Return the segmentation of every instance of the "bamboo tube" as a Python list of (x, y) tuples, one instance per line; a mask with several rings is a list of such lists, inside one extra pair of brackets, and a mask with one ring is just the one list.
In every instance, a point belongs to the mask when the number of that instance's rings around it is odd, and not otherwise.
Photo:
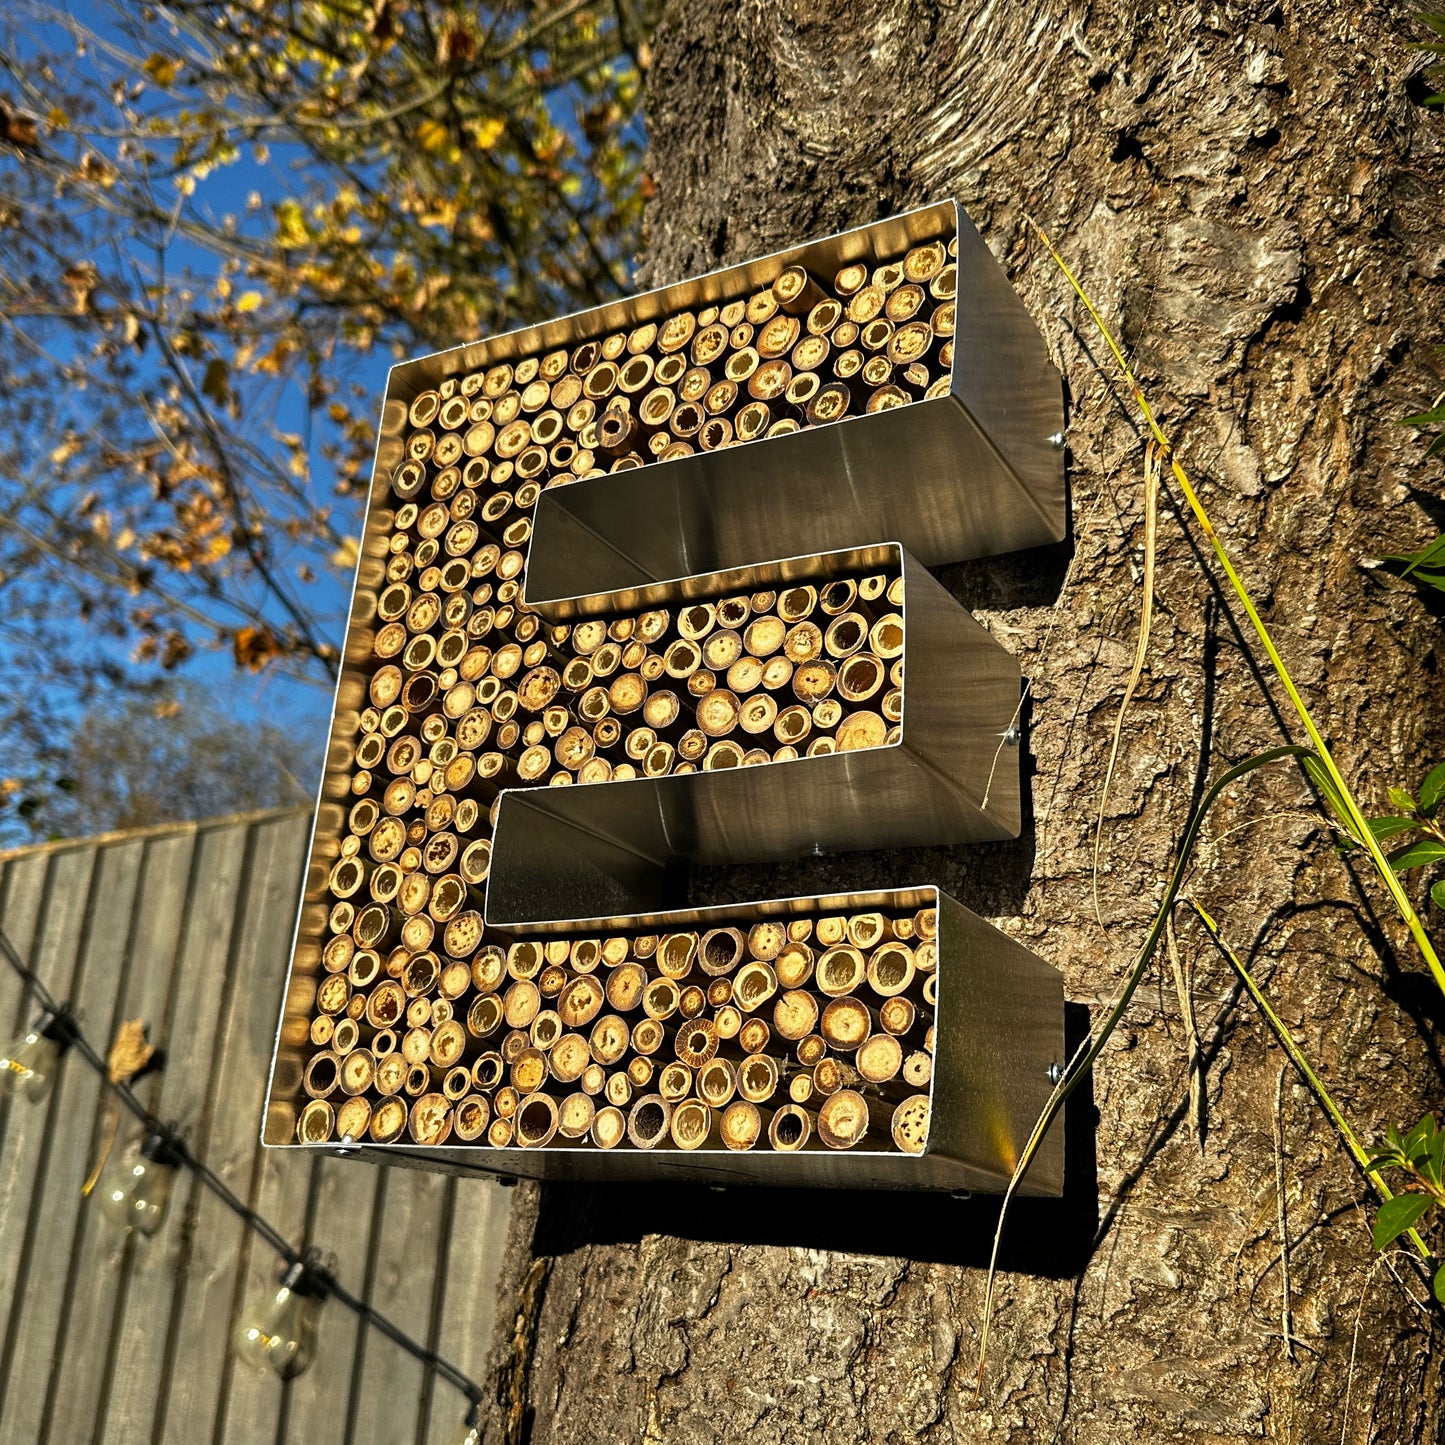
[(735, 1100), (724, 1109), (719, 1128), (720, 1136), (725, 1147), (734, 1151), (744, 1151), (754, 1148), (763, 1131), (763, 1118), (756, 1105), (746, 1100)]
[(485, 1134), (490, 1121), (490, 1103), (483, 1095), (469, 1094), (456, 1103), (454, 1115), (454, 1128), (458, 1138), (464, 1142), (474, 1142)]
[(837, 725), (836, 744), (838, 751), (843, 752), (884, 746), (887, 740), (888, 728), (883, 718), (875, 712), (865, 710), (852, 713), (842, 719)]
[(369, 1133), (376, 1143), (388, 1143), (398, 1138), (406, 1127), (408, 1112), (406, 1107), (399, 1099), (388, 1097), (379, 1102), (372, 1111)]
[(526, 1029), (541, 1009), (541, 991), (531, 980), (519, 980), (511, 985), (503, 996), (503, 1012), (506, 1023), (513, 1029)]
[(373, 1077), (373, 1086), (380, 1095), (387, 1096), (396, 1095), (404, 1089), (411, 1065), (399, 1050), (388, 1054), (380, 1059)]
[(861, 951), (847, 944), (839, 944), (827, 949), (817, 960), (815, 975), (818, 988), (831, 999), (851, 994), (863, 983), (866, 976), (866, 961)]
[(805, 1146), (813, 1131), (813, 1117), (811, 1113), (797, 1104), (789, 1103), (774, 1112), (768, 1130), (769, 1143), (774, 1150), (780, 1152), (797, 1152)]
[(807, 1068), (813, 1067), (824, 1057), (827, 1047), (826, 1042), (820, 1035), (814, 1034), (798, 1041), (795, 1050), (795, 1056), (800, 1064)]
[(780, 951), (775, 961), (775, 973), (779, 983), (784, 989), (801, 990), (813, 975), (814, 965), (814, 951), (805, 943), (790, 941)]
[(784, 269), (773, 283), (772, 290), (773, 296), (780, 309), (789, 316), (799, 316), (810, 314), (819, 304), (827, 299), (822, 286), (800, 265), (793, 265)]
[(580, 1139), (587, 1135), (591, 1129), (595, 1118), (596, 1108), (593, 1099), (584, 1092), (574, 1092), (564, 1098), (558, 1109), (557, 1133), (566, 1139)]
[(914, 953), (903, 943), (891, 942), (880, 945), (870, 956), (867, 973), (869, 985), (880, 998), (887, 998), (904, 993), (912, 983), (915, 973)]
[(637, 1007), (647, 982), (647, 971), (641, 964), (636, 962), (627, 962), (620, 965), (609, 975), (605, 987), (605, 994), (608, 1005), (619, 1014), (628, 1012)]
[(606, 1080), (606, 1071), (603, 1066), (594, 1060), (587, 1065), (583, 1072), (580, 1080), (582, 1091), (590, 1096), (595, 1096), (603, 1091)]
[(748, 1056), (738, 1067), (736, 1076), (738, 1091), (745, 1100), (755, 1103), (766, 1103), (777, 1090), (779, 1072), (777, 1062), (766, 1054), (754, 1054)]
[(741, 1011), (730, 1003), (719, 1008), (714, 1016), (713, 1022), (720, 1040), (735, 1039), (743, 1021)]
[(696, 1077), (696, 1087), (699, 1097), (713, 1109), (723, 1108), (732, 1098), (736, 1090), (736, 1073), (733, 1064), (727, 1060), (715, 1058), (699, 1067)]
[(757, 960), (752, 960), (743, 966), (734, 977), (733, 998), (736, 1006), (744, 1012), (751, 1013), (767, 1002), (777, 992), (777, 978), (773, 968)]
[(519, 1053), (510, 1066), (509, 1083), (521, 1095), (531, 1094), (543, 1086), (549, 1073), (548, 1057), (541, 1049), (529, 1045)]
[(819, 1006), (812, 994), (800, 988), (793, 988), (781, 995), (774, 1004), (773, 1027), (781, 1038), (794, 1042), (812, 1033), (819, 1017)]
[(579, 1033), (569, 1032), (558, 1039), (551, 1049), (548, 1058), (548, 1065), (552, 1077), (565, 1084), (576, 1083), (592, 1060), (588, 1040)]
[(698, 1017), (678, 1030), (675, 1042), (675, 1050), (680, 1061), (692, 1069), (697, 1069), (710, 1062), (718, 1052), (719, 1043), (715, 1023)]
[(510, 1117), (499, 1117), (493, 1119), (487, 1130), (487, 1140), (489, 1145), (496, 1148), (503, 1148), (508, 1147), (513, 1143), (514, 1133), (513, 1123)]
[(892, 1115), (890, 1132), (895, 1146), (905, 1153), (923, 1153), (926, 1147), (930, 1120), (930, 1103), (928, 1094), (916, 1094), (898, 1104)]
[(903, 1058), (901, 1046), (893, 1033), (885, 1032), (872, 1034), (859, 1048), (856, 1057), (856, 1066), (863, 1079), (874, 1084), (886, 1083), (896, 1077), (901, 1069)]
[(643, 992), (642, 1003), (645, 1014), (650, 1019), (660, 1022), (669, 1018), (677, 1011), (680, 1000), (680, 991), (672, 977), (663, 977), (650, 981)]
[(919, 1050), (910, 1054), (904, 1059), (901, 1072), (904, 1080), (911, 1088), (922, 1089), (932, 1080), (932, 1057), (926, 1050)]
[(657, 1092), (670, 1104), (678, 1103), (687, 1097), (692, 1091), (693, 1078), (692, 1071), (687, 1065), (679, 1061), (675, 1061), (663, 1066), (657, 1077)]
[[(665, 1036), (661, 1021), (652, 1017), (643, 1017), (633, 1025), (631, 1033), (631, 1044), (633, 1049), (644, 1060), (660, 1048)], [(632, 1062), (638, 1063), (639, 1059)]]
[(590, 1129), (591, 1140), (598, 1148), (606, 1150), (617, 1147), (627, 1136), (627, 1126), (625, 1118), (618, 1107), (608, 1105), (596, 1111)]
[(469, 1070), (464, 1066), (458, 1066), (446, 1072), (443, 1078), (441, 1091), (446, 1098), (454, 1104), (467, 1094), (471, 1085)]
[(771, 1029), (765, 1019), (755, 1016), (744, 1020), (737, 1037), (739, 1046), (748, 1054), (761, 1054), (766, 1050), (771, 1038)]
[(886, 998), (879, 1010), (879, 1024), (886, 1032), (898, 1036), (905, 1035), (913, 1028), (917, 1015), (916, 1006), (907, 998), (900, 996)]
[(841, 1088), (850, 1087), (859, 1081), (859, 1075), (854, 1067), (832, 1056), (824, 1056), (815, 1063), (812, 1070), (812, 1077), (815, 1089), (820, 1096), (827, 1097)]
[(432, 1032), (429, 1059), (437, 1068), (448, 1069), (455, 1065), (465, 1052), (467, 1036), (463, 1025), (454, 1018), (443, 1023)]
[(829, 1096), (819, 1107), (816, 1120), (818, 1137), (826, 1147), (837, 1149), (852, 1148), (862, 1141), (867, 1133), (870, 1120), (870, 1105), (863, 1096), (853, 1089), (842, 1089)]
[(819, 1026), (820, 1032), (831, 1048), (841, 1052), (851, 1052), (857, 1049), (871, 1033), (873, 1021), (871, 1012), (861, 1000), (851, 996), (836, 997), (823, 1009)]
[(358, 1140), (365, 1138), (368, 1132), (373, 1111), (373, 1103), (363, 1095), (346, 1099), (336, 1111), (336, 1132), (341, 1139)]
[(490, 1092), (500, 1083), (504, 1070), (503, 1061), (500, 1054), (493, 1050), (488, 1050), (479, 1055), (473, 1062), (470, 1072), (474, 1086), (483, 1092)]
[(678, 980), (686, 977), (696, 956), (699, 940), (698, 935), (690, 932), (680, 932), (663, 936), (658, 943), (654, 961), (666, 979)]
[(408, 1127), (412, 1138), (417, 1144), (427, 1147), (432, 1147), (442, 1144), (450, 1134), (452, 1125), (452, 1107), (442, 1094), (436, 1093), (425, 1093), (415, 1099), (408, 1118)]
[(627, 1134), (634, 1146), (641, 1149), (652, 1149), (668, 1137), (673, 1108), (659, 1095), (655, 1093), (643, 1096), (634, 1102), (628, 1115)]
[(673, 1143), (680, 1149), (690, 1151), (705, 1147), (715, 1141), (719, 1134), (718, 1122), (712, 1109), (695, 1098), (681, 1103), (674, 1111), (670, 1123), (670, 1133)]
[(602, 1065), (610, 1066), (621, 1060), (630, 1046), (631, 1032), (625, 1021), (616, 1014), (607, 1014), (596, 1021), (589, 1036), (589, 1047), (592, 1058)]
[(520, 1099), (514, 1118), (516, 1143), (522, 1148), (536, 1148), (545, 1147), (556, 1133), (559, 1121), (556, 1102), (546, 1093), (533, 1092)]
[(567, 1029), (578, 1029), (592, 1022), (601, 1011), (605, 996), (604, 986), (593, 974), (583, 974), (573, 979), (558, 997), (558, 1012)]
[(340, 1082), (340, 1059), (334, 1052), (328, 1049), (313, 1055), (309, 1061), (303, 1074), (303, 1088), (312, 1099), (327, 1099), (337, 1088)]
[(386, 1028), (398, 1023), (403, 1018), (406, 1006), (405, 993), (395, 981), (387, 980), (377, 985), (368, 998), (365, 1018), (373, 1027)]
[(471, 963), (472, 984), (479, 993), (490, 994), (498, 990), (506, 976), (506, 955), (499, 945), (487, 945), (476, 950)]

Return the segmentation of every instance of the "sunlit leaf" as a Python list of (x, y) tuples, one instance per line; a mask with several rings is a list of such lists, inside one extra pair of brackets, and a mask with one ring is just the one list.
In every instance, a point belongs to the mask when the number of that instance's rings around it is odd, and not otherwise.
[(1408, 1230), (1431, 1208), (1433, 1201), (1428, 1195), (1411, 1193), (1398, 1195), (1380, 1205), (1372, 1233), (1372, 1244), (1377, 1251), (1383, 1249)]
[(183, 64), (179, 59), (155, 53), (145, 61), (142, 68), (160, 86), (168, 88), (174, 84)]
[(1386, 855), (1396, 873), (1439, 862), (1445, 858), (1445, 844), (1433, 838), (1420, 838)]
[(1421, 785), (1419, 799), (1420, 811), (1432, 815), (1445, 795), (1445, 762), (1432, 769)]

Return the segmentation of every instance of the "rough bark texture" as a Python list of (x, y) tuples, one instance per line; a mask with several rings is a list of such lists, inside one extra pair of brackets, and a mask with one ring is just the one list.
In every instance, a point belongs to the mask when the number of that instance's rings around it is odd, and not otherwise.
[[(657, 40), (650, 117), (656, 187), (644, 281), (657, 284), (943, 196), (959, 197), (1024, 295), (1067, 378), (1074, 538), (1067, 548), (945, 569), (941, 575), (1018, 656), (1033, 687), (1028, 746), (1034, 812), (1020, 844), (717, 872), (697, 880), (700, 902), (933, 879), (1063, 969), (1069, 998), (1097, 1019), (1140, 944), (1182, 826), (1210, 775), (1293, 732), (1252, 660), (1257, 651), (1167, 487), (1162, 505), (1155, 633), (1107, 808), (1099, 926), (1091, 902), (1093, 819), (1139, 615), (1141, 446), (1127, 398), (1023, 217), (1047, 227), (1122, 333), (1301, 685), (1375, 812), (1390, 781), (1414, 785), (1442, 747), (1441, 626), (1408, 590), (1386, 589), (1359, 559), (1420, 544), (1440, 527), (1440, 468), (1398, 421), (1442, 390), (1445, 116), (1423, 110), (1410, 5), (1084, 3), (879, 0), (677, 0)], [(1294, 1345), (1281, 1339), (1282, 1254), (1275, 1198), (1275, 1095), (1283, 1056), (1196, 928), (1180, 917), (1179, 942), (1207, 1054), (1207, 1130), (1191, 1130), (1179, 1008), (1168, 974), (1142, 989), (1070, 1127), (1069, 1198), (1020, 1210), (1011, 1225), (988, 1377), (979, 1403), (972, 1392), (993, 1203), (858, 1197), (544, 1188), (535, 1235), (516, 1249), (552, 1258), (527, 1377), (535, 1441), (1138, 1441), (1178, 1438), (1429, 1441), (1440, 1427), (1438, 1338), (1407, 1268), (1398, 1283), (1371, 1257), (1364, 1190), (1314, 1102), (1288, 1077), (1280, 1110)], [(1240, 786), (1216, 819), (1191, 886), (1256, 967), (1353, 1122), (1368, 1136), (1440, 1104), (1439, 999), (1374, 882), (1349, 873), (1297, 773), (1283, 767)]]

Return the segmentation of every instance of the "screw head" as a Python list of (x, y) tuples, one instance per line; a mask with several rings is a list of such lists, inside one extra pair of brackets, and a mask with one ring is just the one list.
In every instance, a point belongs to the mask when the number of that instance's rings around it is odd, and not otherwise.
[(1056, 1086), (1061, 1080), (1063, 1075), (1063, 1071), (1058, 1063), (1051, 1063), (1046, 1070), (1046, 1074), (1051, 1084)]
[(1047, 440), (1050, 447), (1056, 451), (1063, 451), (1065, 444), (1065, 436), (1063, 432), (1054, 432), (1048, 436)]
[(1014, 723), (1002, 735), (1002, 741), (1005, 746), (1018, 746), (1021, 736), (1019, 727)]

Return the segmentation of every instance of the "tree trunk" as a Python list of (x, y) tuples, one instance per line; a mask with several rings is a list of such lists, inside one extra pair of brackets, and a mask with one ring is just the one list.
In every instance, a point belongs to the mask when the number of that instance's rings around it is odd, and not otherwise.
[[(662, 283), (951, 194), (961, 200), (1026, 300), (1068, 381), (1073, 538), (1065, 547), (942, 569), (939, 575), (1018, 657), (1032, 686), (1027, 742), (1033, 813), (1019, 844), (846, 857), (696, 876), (697, 902), (935, 881), (1063, 969), (1074, 1031), (1099, 1019), (1140, 946), (1186, 820), (1210, 778), (1251, 752), (1299, 734), (1169, 477), (1161, 492), (1156, 620), (1105, 811), (1095, 919), (1093, 827), (1140, 613), (1143, 447), (1131, 401), (1025, 217), (1047, 228), (1121, 335), (1301, 686), (1371, 812), (1443, 757), (1440, 626), (1411, 591), (1361, 567), (1361, 558), (1418, 547), (1439, 529), (1440, 466), (1399, 418), (1429, 406), (1442, 388), (1445, 118), (1425, 108), (1410, 4), (1182, 4), (863, 0), (676, 0), (657, 39), (649, 105), (655, 194), (643, 283)], [(524, 1186), (514, 1271), (550, 1259), (534, 1335), (517, 1351), (517, 1384), (535, 1441), (1078, 1441), (1176, 1438), (1423, 1441), (1438, 1438), (1439, 1339), (1417, 1271), (1371, 1254), (1368, 1191), (1231, 972), (1181, 910), (1177, 943), (1206, 1059), (1201, 1122), (1191, 1113), (1180, 997), (1167, 959), (1140, 991), (1069, 1122), (1067, 1199), (1021, 1206), (1010, 1221), (986, 1383), (975, 1401), (974, 1373), (996, 1201), (864, 1195)], [(1440, 1106), (1439, 997), (1374, 878), (1342, 861), (1299, 772), (1286, 764), (1240, 783), (1212, 821), (1190, 887), (1257, 971), (1349, 1118), (1367, 1139)]]

